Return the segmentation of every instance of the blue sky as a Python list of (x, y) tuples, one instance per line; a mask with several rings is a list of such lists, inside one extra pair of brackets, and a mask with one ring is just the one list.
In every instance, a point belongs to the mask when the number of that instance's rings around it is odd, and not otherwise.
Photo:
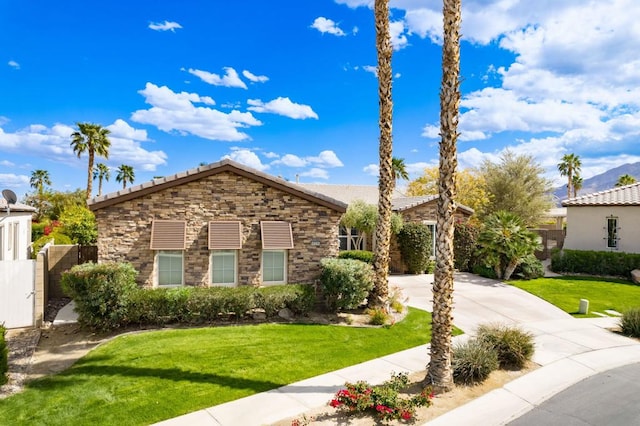
[[(0, 1), (0, 187), (13, 189), (20, 197), (28, 191), (31, 171), (42, 168), (50, 172), (54, 190), (72, 190), (86, 186), (86, 153), (79, 160), (68, 145), (77, 122), (95, 122), (110, 129), (112, 145), (109, 160), (97, 159), (115, 169), (123, 163), (135, 168), (135, 184), (227, 158), (293, 181), (310, 182), (375, 184), (377, 180), (378, 106), (372, 0), (292, 0), (78, 1)], [(624, 163), (640, 161), (640, 56), (640, 3), (635, 0), (466, 0), (463, 4), (461, 135), (458, 146), (460, 168), (476, 167), (485, 159), (496, 160), (504, 149), (531, 155), (547, 170), (547, 177), (562, 185), (556, 166), (563, 154), (574, 153), (582, 157), (584, 179)], [(393, 43), (394, 155), (405, 159), (413, 179), (426, 167), (437, 164), (441, 37), (441, 2), (432, 0), (390, 0)], [(120, 189), (113, 172), (104, 192)]]

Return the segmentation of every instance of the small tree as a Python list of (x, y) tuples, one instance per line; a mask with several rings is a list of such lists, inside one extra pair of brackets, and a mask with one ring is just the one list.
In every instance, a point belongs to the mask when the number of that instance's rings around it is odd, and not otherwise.
[(428, 226), (423, 223), (406, 223), (398, 234), (398, 240), (402, 257), (410, 273), (415, 274), (423, 273), (427, 269), (432, 252), (432, 236)]
[(97, 227), (94, 214), (86, 207), (77, 205), (73, 205), (65, 209), (61, 215), (60, 220), (63, 225), (63, 233), (70, 237), (73, 243), (83, 245), (90, 245), (95, 244), (97, 237)]
[[(378, 219), (378, 211), (376, 205), (368, 204), (362, 200), (354, 200), (348, 207), (340, 222), (343, 226), (356, 229), (361, 233), (357, 238), (357, 246), (366, 235), (363, 234), (372, 235), (375, 229)], [(391, 217), (391, 230), (393, 234), (397, 234), (403, 226), (402, 216), (394, 212)]]
[(521, 262), (528, 256), (533, 254), (539, 247), (538, 236), (527, 229), (523, 220), (515, 214), (504, 211), (500, 211), (487, 217), (478, 238), (479, 254), (485, 261), (487, 265), (491, 266), (494, 270), (498, 279), (508, 280)]

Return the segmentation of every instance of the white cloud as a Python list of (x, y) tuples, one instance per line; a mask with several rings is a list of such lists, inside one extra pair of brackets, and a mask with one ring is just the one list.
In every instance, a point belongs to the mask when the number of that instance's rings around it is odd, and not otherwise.
[(317, 168), (311, 168), (310, 170), (300, 173), (300, 176), (307, 177), (324, 179), (328, 179), (329, 178), (329, 174), (328, 173), (325, 169)]
[(237, 162), (261, 171), (268, 170), (269, 166), (262, 163), (258, 156), (252, 151), (247, 149), (236, 149), (229, 154), (222, 157), (221, 159), (230, 159)]
[(364, 71), (371, 73), (377, 77), (377, 68), (378, 67), (369, 65), (365, 65), (362, 67)]
[(369, 164), (363, 168), (363, 170), (366, 174), (377, 177), (379, 176), (379, 165), (375, 164)]
[(9, 60), (7, 64), (12, 68), (17, 69), (15, 70), (20, 69), (20, 64), (17, 62), (13, 60)]
[(271, 113), (288, 117), (294, 119), (302, 119), (313, 118), (318, 119), (318, 115), (314, 112), (310, 106), (306, 105), (293, 103), (288, 97), (279, 97), (266, 103), (263, 102), (259, 99), (250, 99), (246, 102), (251, 106), (246, 109), (261, 113)]
[(203, 81), (214, 86), (233, 87), (247, 89), (246, 85), (240, 78), (237, 72), (232, 67), (224, 67), (225, 75), (221, 76), (217, 74), (201, 70), (189, 68), (187, 72), (198, 77)]
[(341, 29), (339, 27), (336, 22), (330, 19), (322, 17), (317, 17), (314, 21), (310, 28), (316, 29), (322, 33), (327, 33), (338, 36), (346, 36), (345, 32)]
[(194, 93), (176, 93), (165, 86), (159, 87), (152, 83), (147, 83), (144, 89), (139, 92), (152, 107), (148, 109), (135, 111), (130, 118), (134, 121), (140, 123), (153, 125), (166, 132), (176, 131), (182, 134), (192, 134), (209, 140), (238, 141), (248, 139), (248, 135), (237, 129), (253, 126), (258, 126), (262, 124), (259, 120), (255, 119), (251, 113), (234, 110), (228, 113), (206, 107), (195, 106), (192, 102), (202, 102), (203, 98)]
[(405, 167), (408, 174), (413, 175), (422, 175), (423, 172), (425, 168), (429, 167), (438, 166), (437, 162), (428, 163), (426, 162), (417, 162), (415, 163), (407, 163)]
[(175, 32), (176, 29), (180, 29), (183, 27), (179, 24), (180, 23), (167, 21), (166, 20), (162, 23), (150, 23), (148, 27), (149, 28), (156, 31), (170, 31)]
[(279, 155), (277, 153), (271, 152), (264, 152), (263, 155), (267, 158), (271, 159), (275, 158), (279, 158)]
[(278, 165), (284, 165), (290, 167), (303, 167), (307, 165), (308, 161), (295, 155), (291, 154), (286, 154), (279, 159), (272, 162), (271, 164)]
[(341, 161), (337, 156), (334, 151), (330, 150), (324, 150), (316, 157), (305, 157), (309, 162), (322, 167), (342, 167), (345, 165)]
[(392, 45), (394, 50), (399, 50), (407, 46), (408, 46), (408, 40), (405, 33), (405, 26), (403, 21), (396, 21), (394, 22), (390, 22), (389, 29), (391, 40)]
[(21, 187), (26, 186), (30, 184), (30, 180), (29, 176), (24, 175), (8, 174), (0, 174), (0, 187), (5, 188), (9, 188)]
[(111, 132), (110, 137), (116, 137), (129, 139), (139, 141), (147, 141), (148, 139), (146, 130), (140, 129), (135, 129), (131, 126), (125, 121), (121, 119), (117, 119), (112, 125), (105, 127)]
[(9, 167), (15, 167), (15, 163), (12, 162), (7, 160), (0, 160), (0, 166)]
[(252, 82), (257, 83), (255, 82), (262, 83), (266, 82), (270, 79), (266, 76), (258, 76), (254, 74), (247, 70), (243, 70), (242, 72), (243, 76)]

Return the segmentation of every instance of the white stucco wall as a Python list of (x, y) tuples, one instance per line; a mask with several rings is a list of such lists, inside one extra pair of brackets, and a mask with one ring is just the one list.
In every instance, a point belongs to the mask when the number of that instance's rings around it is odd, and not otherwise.
[[(8, 215), (0, 210), (0, 237), (3, 241), (0, 241), (0, 259), (7, 260), (24, 260), (29, 259), (29, 246), (31, 242), (31, 213), (12, 212)], [(18, 238), (17, 245), (12, 245), (13, 238), (10, 234), (16, 225)], [(17, 257), (14, 253), (15, 248), (17, 248)]]
[(564, 249), (605, 251), (613, 250), (607, 247), (607, 217), (614, 216), (618, 218), (619, 238), (617, 252), (640, 253), (640, 206), (614, 206), (608, 207), (598, 206), (567, 207), (567, 231), (564, 245)]

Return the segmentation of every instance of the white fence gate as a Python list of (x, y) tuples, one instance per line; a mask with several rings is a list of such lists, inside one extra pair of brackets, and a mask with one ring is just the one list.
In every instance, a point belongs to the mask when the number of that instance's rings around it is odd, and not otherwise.
[(5, 327), (9, 328), (30, 327), (34, 326), (35, 288), (35, 260), (9, 260), (4, 261), (0, 261), (0, 324), (4, 322)]

